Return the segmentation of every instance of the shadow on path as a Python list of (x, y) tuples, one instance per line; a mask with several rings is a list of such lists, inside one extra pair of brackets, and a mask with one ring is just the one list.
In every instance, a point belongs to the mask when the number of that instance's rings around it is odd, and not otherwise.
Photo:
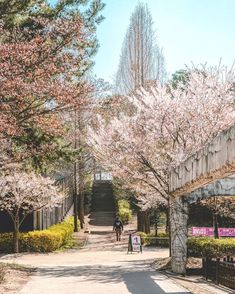
[(122, 283), (124, 282), (129, 292), (133, 294), (164, 294), (168, 293), (173, 294), (182, 294), (191, 293), (186, 291), (182, 292), (174, 292), (171, 286), (178, 287), (173, 284), (168, 285), (167, 278), (153, 270), (147, 266), (145, 266), (146, 261), (142, 261), (134, 262), (130, 263), (126, 262), (126, 264), (120, 266), (102, 265), (71, 266), (47, 267), (39, 269), (40, 275), (45, 277), (49, 279), (54, 278), (66, 278), (75, 277), (79, 279), (79, 283), (87, 283), (91, 282), (96, 283)]

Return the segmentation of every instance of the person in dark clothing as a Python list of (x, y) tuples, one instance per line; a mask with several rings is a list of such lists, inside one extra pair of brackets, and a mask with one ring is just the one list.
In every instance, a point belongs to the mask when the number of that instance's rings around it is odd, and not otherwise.
[(116, 239), (117, 241), (121, 241), (121, 234), (123, 230), (123, 224), (121, 220), (120, 220), (118, 216), (115, 220), (113, 227), (113, 232), (115, 229), (116, 235)]

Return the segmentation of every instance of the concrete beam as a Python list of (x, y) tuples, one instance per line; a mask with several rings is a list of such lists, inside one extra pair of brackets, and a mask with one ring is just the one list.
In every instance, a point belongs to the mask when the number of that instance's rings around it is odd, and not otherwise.
[(182, 196), (188, 194), (197, 189), (216, 180), (227, 177), (235, 173), (235, 125), (229, 129), (220, 133), (214, 140), (206, 146), (187, 159), (187, 160), (171, 171), (170, 176), (170, 184), (169, 191), (172, 196)]
[(218, 196), (234, 196), (235, 198), (235, 178), (226, 178), (217, 181), (208, 185), (204, 187), (202, 187), (196, 190), (191, 193), (184, 196), (190, 204), (196, 202), (196, 201), (205, 199), (209, 197)]

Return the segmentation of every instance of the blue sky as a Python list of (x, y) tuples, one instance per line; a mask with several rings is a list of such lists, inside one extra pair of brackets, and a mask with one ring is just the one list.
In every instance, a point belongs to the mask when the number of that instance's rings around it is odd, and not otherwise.
[[(151, 12), (154, 22), (154, 26), (156, 30), (158, 43), (163, 49), (166, 60), (169, 75), (178, 70), (185, 67), (185, 64), (190, 66), (193, 62), (195, 65), (206, 62), (210, 65), (218, 65), (221, 57), (222, 63), (230, 67), (235, 60), (235, 0), (147, 0), (140, 2), (147, 3)], [(136, 6), (140, 1), (138, 0), (104, 0), (106, 6), (103, 12), (105, 19), (98, 28), (98, 38), (100, 43), (100, 47), (95, 59), (94, 74), (111, 82), (117, 69), (123, 40), (128, 26), (130, 17)]]

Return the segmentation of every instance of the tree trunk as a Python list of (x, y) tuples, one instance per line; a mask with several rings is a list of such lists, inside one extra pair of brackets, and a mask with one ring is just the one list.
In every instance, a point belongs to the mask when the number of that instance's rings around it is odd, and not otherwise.
[(158, 209), (155, 208), (154, 211), (154, 222), (155, 234), (154, 234), (156, 239), (155, 240), (155, 244), (157, 247), (158, 241), (157, 242), (158, 233), (158, 224), (159, 220)]
[(216, 213), (213, 213), (213, 220), (214, 234), (214, 238), (217, 239), (219, 238), (218, 225), (218, 218)]
[(74, 207), (74, 232), (78, 232), (78, 211), (77, 190), (77, 164), (78, 163), (74, 162), (74, 193), (73, 197)]
[(158, 222), (159, 220), (158, 209), (154, 209), (154, 221), (155, 233), (155, 237), (159, 236), (158, 235)]
[(84, 125), (84, 117), (82, 112), (80, 112), (78, 116), (78, 127), (79, 131), (78, 140), (78, 145), (81, 150), (80, 150), (78, 167), (78, 171), (79, 179), (78, 177), (79, 189), (79, 198), (78, 203), (79, 209), (79, 218), (81, 227), (83, 230), (84, 224), (84, 185), (85, 187), (84, 180), (85, 169), (84, 154), (84, 150), (83, 150), (85, 145), (84, 142), (84, 135), (85, 137), (84, 130), (85, 126)]
[(144, 232), (147, 234), (151, 233), (150, 232), (150, 222), (149, 211), (147, 210), (143, 212), (144, 222)]
[(168, 205), (166, 213), (166, 233), (168, 233), (169, 237), (169, 254), (170, 258), (172, 256), (172, 252), (171, 247), (172, 249), (171, 242), (171, 229), (170, 214), (170, 197), (168, 200)]
[(171, 248), (172, 256), (171, 261), (172, 271), (175, 273), (186, 275), (187, 249), (187, 231), (188, 209), (188, 202), (184, 201), (182, 197), (171, 197), (170, 209), (171, 243)]
[[(74, 206), (74, 232), (78, 232), (78, 201), (77, 196), (78, 198), (77, 191), (77, 162), (75, 158), (74, 167), (74, 186), (73, 184), (74, 188), (73, 200)], [(77, 147), (77, 112), (75, 108), (74, 113), (74, 148), (76, 151)]]
[(83, 230), (84, 224), (84, 192), (82, 191), (80, 192), (79, 193), (79, 215), (80, 225)]
[(83, 159), (82, 155), (80, 155), (79, 164), (79, 218), (81, 227), (83, 230), (84, 224), (84, 168)]
[(138, 210), (137, 215), (137, 229), (139, 232), (143, 232), (144, 231), (143, 222), (142, 211), (140, 210)]
[(13, 240), (13, 245), (14, 253), (19, 253), (19, 214), (17, 213), (15, 217), (14, 225)]
[(168, 233), (169, 233), (170, 227), (170, 219), (169, 215), (170, 217), (170, 213), (169, 204), (166, 212), (166, 225), (165, 232)]

